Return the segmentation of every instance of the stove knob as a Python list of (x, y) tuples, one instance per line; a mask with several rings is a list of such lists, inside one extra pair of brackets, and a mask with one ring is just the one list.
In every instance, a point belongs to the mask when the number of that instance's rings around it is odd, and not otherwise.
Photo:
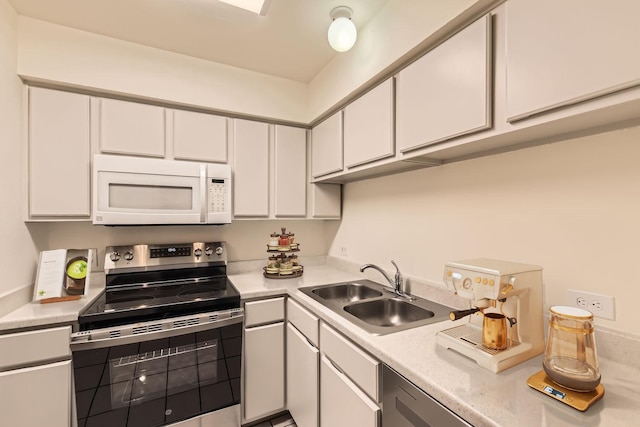
[(194, 250), (194, 254), (196, 257), (200, 257), (202, 254), (202, 250), (198, 248)]
[(110, 254), (110, 259), (111, 261), (116, 262), (120, 259), (120, 254), (116, 251), (115, 251)]
[(131, 251), (126, 251), (124, 255), (125, 260), (130, 261), (134, 258), (134, 253)]
[(220, 246), (215, 249), (215, 253), (220, 256), (221, 254), (222, 256), (223, 251), (223, 247)]
[(210, 247), (209, 246), (205, 247), (205, 254), (208, 256), (212, 255), (213, 251), (214, 250)]

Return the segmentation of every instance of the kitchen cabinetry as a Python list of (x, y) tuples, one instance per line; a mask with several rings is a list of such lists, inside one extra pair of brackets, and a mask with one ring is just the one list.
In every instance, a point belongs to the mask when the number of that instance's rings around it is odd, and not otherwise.
[(34, 87), (29, 87), (28, 92), (28, 183), (27, 220), (60, 219), (89, 219), (91, 214), (90, 201), (90, 165), (91, 155), (90, 132), (90, 98), (85, 95)]
[(395, 155), (394, 114), (394, 79), (390, 78), (347, 106), (344, 110), (344, 165), (348, 168)]
[(396, 84), (396, 140), (399, 151), (405, 152), (456, 137), (480, 131), (491, 127), (491, 83), (492, 79), (491, 66), (491, 17), (487, 16), (470, 25), (427, 53), (415, 62), (399, 72)]
[(168, 110), (167, 114), (173, 118), (173, 155), (174, 159), (222, 163), (227, 163), (227, 128), (229, 119), (221, 116), (181, 110)]
[(157, 157), (165, 157), (165, 109), (161, 107), (145, 104), (105, 98), (100, 98), (98, 102), (99, 107), (100, 133), (99, 145), (101, 153), (111, 153)]
[(234, 216), (269, 217), (269, 125), (265, 123), (239, 119), (234, 119), (234, 161), (233, 168)]
[(284, 317), (284, 297), (245, 302), (244, 358), (243, 363), (243, 394), (241, 403), (243, 408), (243, 423), (253, 421), (285, 409)]
[(320, 371), (320, 419), (322, 427), (352, 426), (375, 427), (380, 426), (381, 420), (381, 411), (379, 405), (381, 397), (380, 389), (381, 367), (380, 362), (373, 358), (329, 327), (323, 323), (320, 329), (320, 337), (322, 357)]
[(318, 327), (319, 319), (290, 299), (287, 299), (287, 306), (287, 365), (287, 408), (293, 417), (298, 427), (318, 427), (319, 409), (318, 405), (319, 399), (319, 370)]
[(559, 2), (551, 0), (511, 0), (507, 2), (506, 25), (507, 88), (506, 95), (508, 121), (512, 122), (539, 113), (570, 105), (640, 85), (640, 57), (636, 54), (637, 42), (640, 38), (640, 28), (637, 24), (637, 18), (640, 14), (640, 2), (633, 0), (616, 0), (612, 2), (603, 2), (596, 0), (570, 0)]
[(314, 127), (312, 130), (311, 143), (312, 147), (311, 170), (313, 179), (330, 173), (343, 171), (343, 112), (339, 111)]
[(306, 129), (297, 128), (279, 125), (274, 125), (275, 134), (274, 165), (274, 213), (276, 217), (304, 217), (306, 213), (306, 159), (307, 155), (306, 144)]
[(3, 392), (0, 401), (0, 411), (3, 425), (12, 426), (34, 426), (67, 427), (71, 424), (71, 366), (69, 340), (71, 328), (67, 326), (50, 329), (10, 334), (0, 336), (0, 388)]

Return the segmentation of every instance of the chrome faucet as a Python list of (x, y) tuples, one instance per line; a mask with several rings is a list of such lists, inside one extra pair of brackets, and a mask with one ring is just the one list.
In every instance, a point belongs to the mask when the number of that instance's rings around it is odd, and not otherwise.
[(360, 271), (363, 272), (368, 268), (372, 268), (380, 272), (387, 280), (392, 288), (394, 293), (398, 296), (407, 298), (412, 299), (412, 297), (404, 292), (404, 283), (402, 275), (396, 263), (392, 259), (391, 262), (396, 269), (394, 280), (382, 269), (378, 266), (374, 264), (366, 264), (360, 267)]

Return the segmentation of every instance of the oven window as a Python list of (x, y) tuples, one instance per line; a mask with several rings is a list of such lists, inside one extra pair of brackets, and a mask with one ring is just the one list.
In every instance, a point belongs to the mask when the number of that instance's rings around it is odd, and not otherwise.
[(150, 209), (191, 211), (193, 208), (193, 187), (187, 187), (148, 185), (109, 184), (109, 207), (113, 208), (128, 209)]
[(77, 351), (73, 353), (74, 373), (78, 427), (110, 426), (115, 427), (161, 426), (240, 403), (240, 377), (242, 334), (241, 323), (221, 328), (174, 337), (100, 349)]

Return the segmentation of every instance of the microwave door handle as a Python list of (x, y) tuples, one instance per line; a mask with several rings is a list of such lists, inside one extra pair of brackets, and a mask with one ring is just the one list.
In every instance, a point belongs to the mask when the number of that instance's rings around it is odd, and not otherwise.
[(200, 223), (207, 223), (207, 215), (208, 211), (207, 198), (208, 196), (207, 167), (205, 164), (201, 164), (200, 167), (200, 219)]

